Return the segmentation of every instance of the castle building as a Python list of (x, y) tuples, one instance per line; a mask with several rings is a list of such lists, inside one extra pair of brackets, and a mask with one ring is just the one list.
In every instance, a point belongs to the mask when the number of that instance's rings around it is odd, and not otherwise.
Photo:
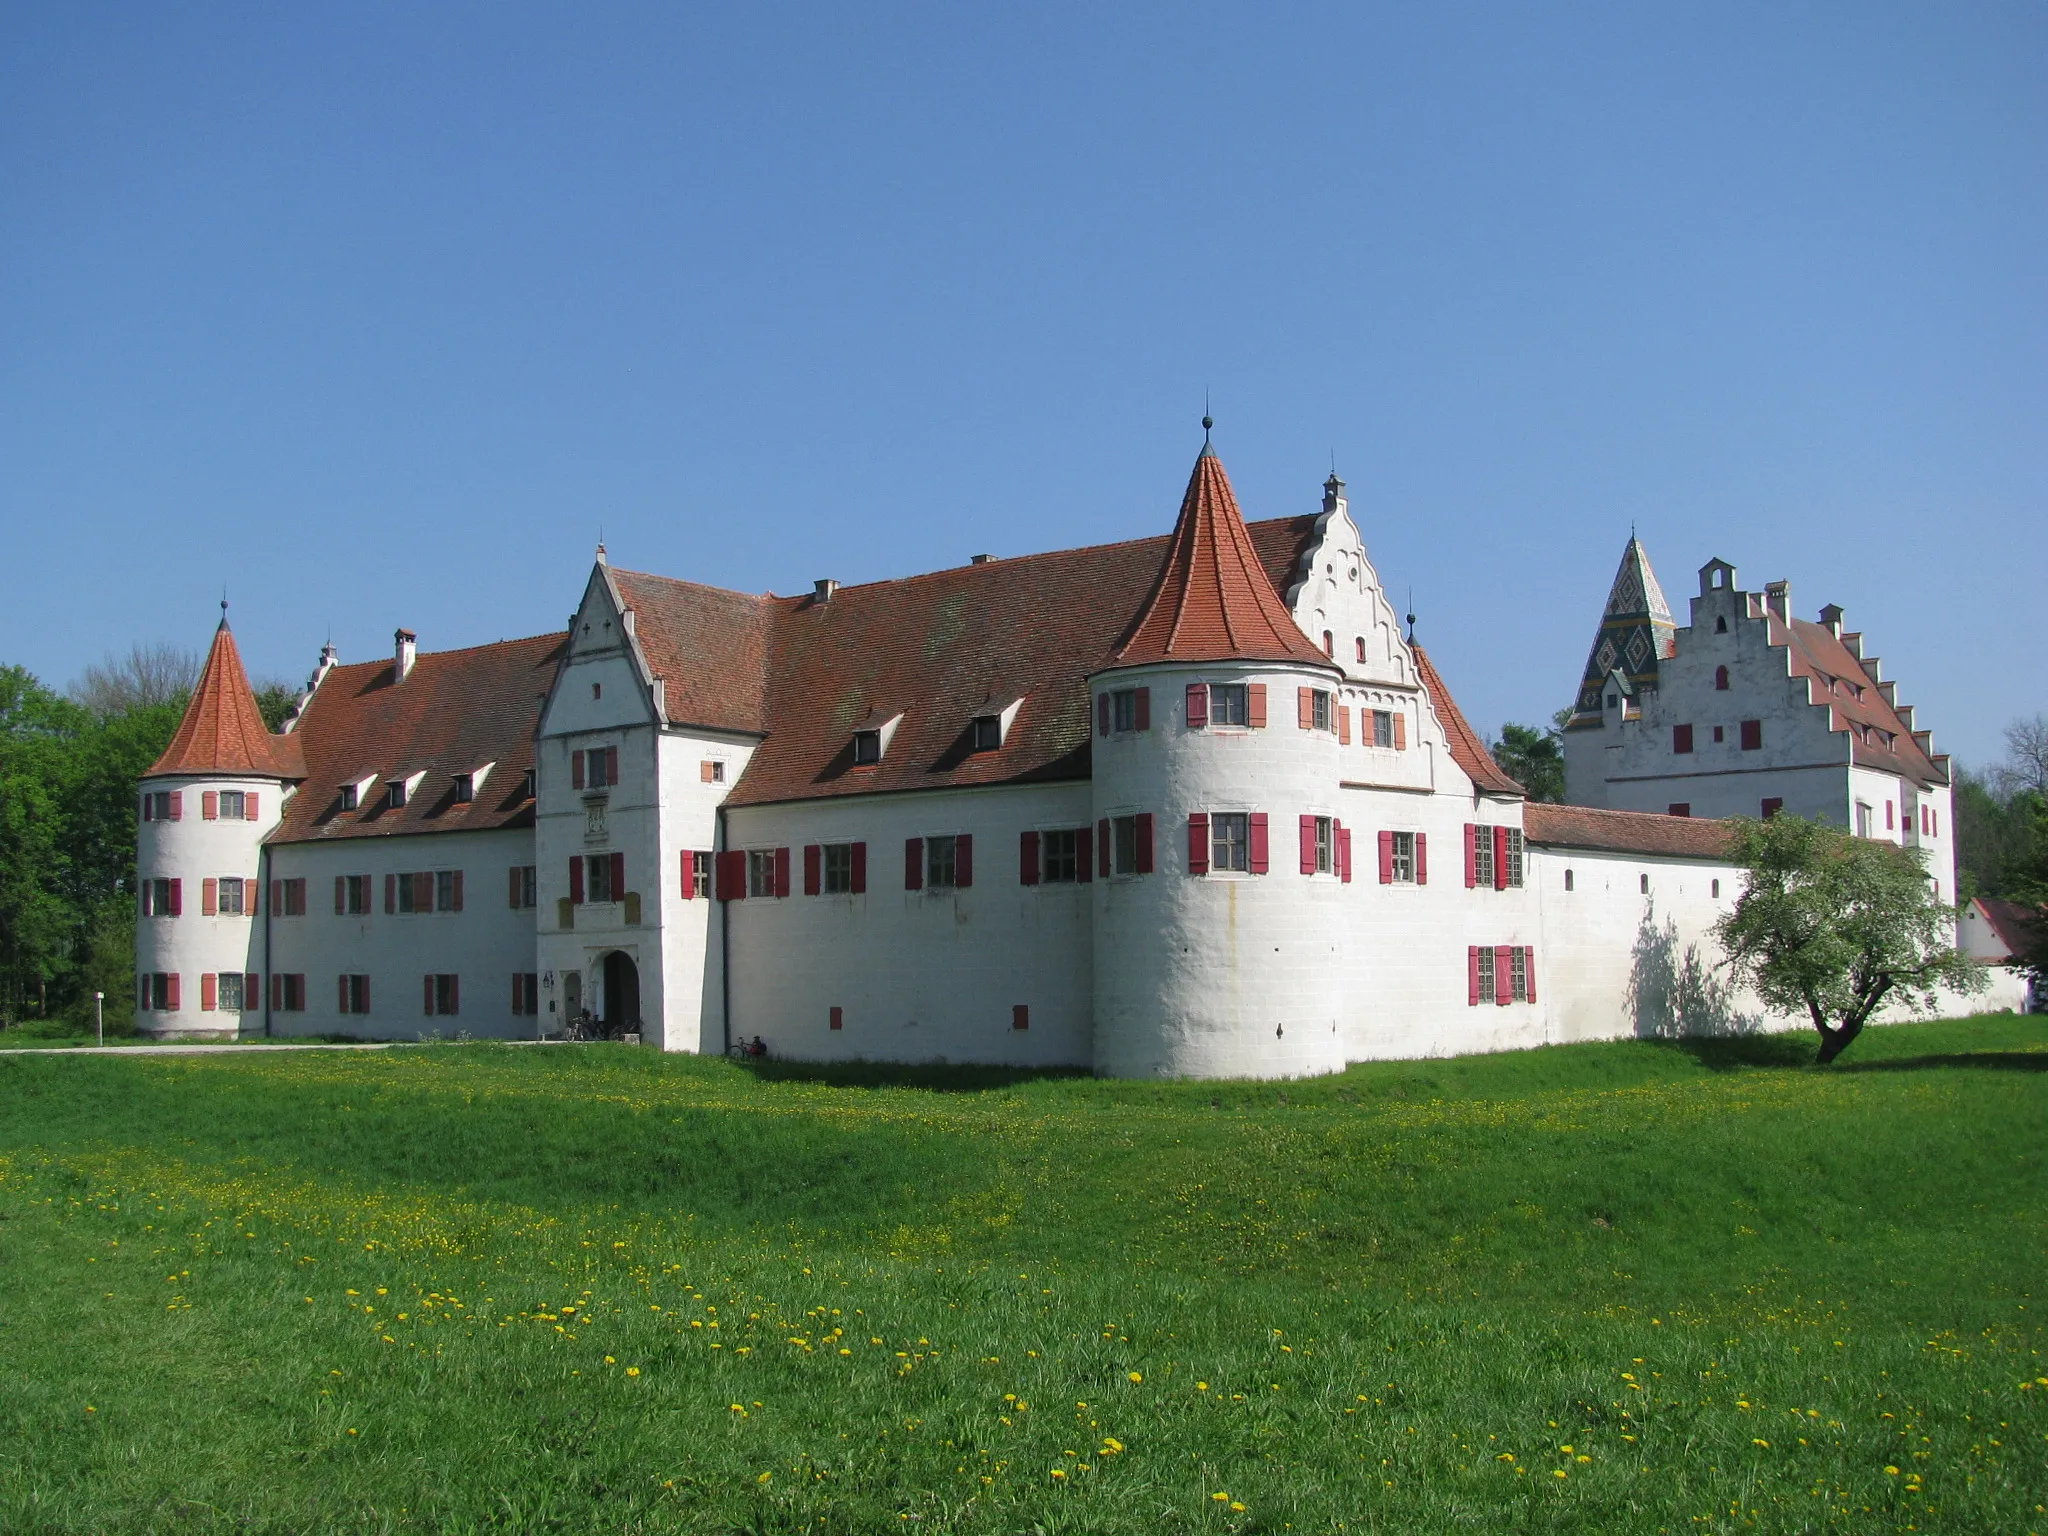
[[(344, 666), (327, 650), (283, 732), (265, 733), (224, 620), (179, 735), (141, 784), (140, 1024), (150, 1034), (547, 1037), (586, 1012), (666, 1050), (715, 1053), (758, 1035), (778, 1057), (1081, 1067), (1124, 1076), (1295, 1077), (1362, 1060), (1739, 1025), (1749, 1004), (1711, 980), (1711, 928), (1738, 890), (1713, 821), (1633, 808), (1535, 806), (1493, 760), (1389, 602), (1334, 474), (1316, 514), (1246, 523), (1221, 463), (1205, 440), (1170, 536), (967, 565), (898, 580), (759, 597), (612, 567), (601, 547), (566, 632), (437, 654), (400, 629), (390, 659)], [(1622, 673), (1638, 717), (1651, 692), (1640, 666)]]
[(1624, 551), (1565, 732), (1566, 798), (1572, 804), (1691, 817), (1769, 816), (1785, 811), (1921, 850), (1942, 901), (1955, 900), (1949, 757), (1934, 752), (1930, 731), (1916, 729), (1914, 707), (1902, 704), (1858, 633), (1845, 631), (1840, 606), (1823, 607), (1817, 623), (1792, 616), (1789, 582), (1771, 581), (1761, 594), (1739, 589), (1735, 567), (1717, 558), (1702, 567), (1687, 626), (1676, 625), (1645, 550), (1633, 535)]

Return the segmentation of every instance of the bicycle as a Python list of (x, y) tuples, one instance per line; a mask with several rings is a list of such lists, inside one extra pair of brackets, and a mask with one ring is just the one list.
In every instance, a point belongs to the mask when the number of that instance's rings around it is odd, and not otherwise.
[(742, 1039), (733, 1041), (727, 1048), (727, 1056), (736, 1061), (745, 1062), (763, 1059), (767, 1056), (768, 1050), (764, 1041), (757, 1035), (750, 1041)]

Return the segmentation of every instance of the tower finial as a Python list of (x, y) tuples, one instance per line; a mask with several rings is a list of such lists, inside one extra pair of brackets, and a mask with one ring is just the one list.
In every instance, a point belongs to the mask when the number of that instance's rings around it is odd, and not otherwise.
[(1211, 399), (1209, 390), (1205, 387), (1205, 401), (1204, 414), (1202, 421), (1205, 435), (1204, 448), (1205, 453), (1209, 451), (1210, 445), (1210, 433), (1214, 423), (1211, 411)]
[(1416, 615), (1413, 610), (1412, 585), (1409, 589), (1408, 604), (1409, 611), (1405, 615), (1408, 628), (1407, 641), (1411, 647), (1415, 642), (1415, 635)]

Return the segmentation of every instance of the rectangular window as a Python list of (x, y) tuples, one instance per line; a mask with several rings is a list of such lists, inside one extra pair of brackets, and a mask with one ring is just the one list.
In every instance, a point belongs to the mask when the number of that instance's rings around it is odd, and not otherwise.
[(1381, 748), (1391, 748), (1395, 745), (1394, 715), (1388, 710), (1373, 710), (1371, 714), (1372, 745)]
[(1506, 886), (1518, 888), (1524, 886), (1525, 854), (1525, 840), (1523, 830), (1516, 828), (1506, 828)]
[(1313, 730), (1327, 732), (1334, 729), (1333, 716), (1333, 694), (1324, 690), (1311, 690), (1310, 713), (1310, 725)]
[(1529, 950), (1523, 946), (1514, 946), (1509, 951), (1511, 982), (1510, 996), (1512, 1001), (1525, 1002), (1530, 1000), (1530, 994), (1528, 962)]
[(1740, 746), (1743, 751), (1761, 750), (1762, 745), (1761, 720), (1745, 720), (1740, 723)]
[(1240, 683), (1209, 684), (1208, 695), (1210, 723), (1217, 726), (1248, 727), (1249, 721), (1247, 685)]
[(1147, 815), (1129, 815), (1111, 818), (1112, 870), (1115, 875), (1136, 875), (1150, 873), (1152, 865), (1151, 832), (1151, 817)]
[(700, 764), (701, 781), (707, 783), (723, 783), (725, 778), (725, 764), (723, 760), (703, 760)]
[(997, 750), (1002, 746), (1002, 724), (1000, 716), (992, 714), (974, 717), (971, 726), (971, 750), (978, 752)]
[(306, 1007), (306, 977), (300, 973), (272, 973), (272, 1003), (274, 1010), (282, 1012), (303, 1012)]
[(949, 835), (926, 838), (926, 885), (930, 888), (951, 888), (957, 884), (957, 837)]
[(346, 1015), (364, 1015), (370, 1012), (370, 977), (365, 974), (344, 974), (339, 977), (339, 1012)]
[(1496, 952), (1492, 946), (1481, 946), (1476, 951), (1477, 969), (1475, 1002), (1492, 1000), (1496, 994)]
[(474, 775), (469, 773), (454, 775), (454, 803), (461, 805), (471, 804), (474, 800)]
[(359, 786), (352, 783), (341, 786), (338, 793), (339, 807), (343, 812), (352, 812), (359, 808)]
[(1332, 874), (1335, 869), (1335, 840), (1332, 817), (1314, 817), (1313, 822), (1313, 868), (1315, 873)]
[(168, 973), (151, 973), (148, 978), (148, 994), (145, 1006), (154, 1011), (173, 1011), (176, 1007), (174, 976)]
[(339, 902), (337, 910), (340, 915), (360, 916), (368, 914), (370, 909), (370, 877), (364, 873), (338, 877), (339, 887), (338, 892)]
[(1218, 812), (1211, 816), (1211, 868), (1218, 871), (1249, 872), (1249, 816), (1245, 813)]
[(223, 1011), (241, 1011), (244, 1007), (244, 976), (240, 973), (221, 973), (217, 978), (216, 1006)]
[(1689, 802), (1674, 802), (1669, 805), (1668, 814), (1674, 817), (1689, 818), (1691, 814)]
[[(397, 896), (396, 910), (401, 914), (411, 914), (421, 909), (417, 903), (418, 887), (415, 876), (411, 874), (401, 874), (395, 877)], [(429, 885), (429, 902), (431, 899), (431, 889)], [(430, 906), (424, 910), (431, 910)]]
[(712, 892), (712, 854), (708, 851), (693, 851), (688, 856), (691, 862), (692, 880), (692, 897), (710, 899)]
[(240, 877), (221, 877), (218, 883), (217, 912), (223, 916), (245, 916), (244, 883)]
[(1077, 831), (1069, 829), (1045, 832), (1042, 837), (1043, 861), (1041, 878), (1046, 883), (1076, 883), (1080, 877), (1080, 862), (1079, 837)]
[(459, 977), (453, 974), (432, 974), (425, 977), (424, 1000), (424, 1011), (429, 1016), (451, 1016), (459, 1013)]
[(273, 901), (273, 910), (277, 916), (305, 916), (307, 883), (304, 878), (292, 878), (274, 882), (274, 893), (279, 899)]
[(143, 795), (143, 821), (167, 821), (172, 819), (170, 808), (171, 796), (169, 792), (151, 792)]
[(537, 907), (537, 866), (511, 866), (509, 872), (509, 907), (515, 910), (527, 910)]
[(534, 1016), (540, 1012), (538, 992), (538, 973), (513, 973), (512, 1010), (514, 1015)]
[(145, 916), (177, 916), (177, 907), (173, 895), (173, 881), (169, 879), (152, 879), (142, 882), (143, 912)]
[(1130, 732), (1138, 730), (1138, 689), (1123, 689), (1112, 692), (1112, 721), (1114, 732)]
[(1868, 803), (1858, 802), (1855, 807), (1856, 833), (1859, 837), (1868, 838), (1872, 835), (1872, 808)]
[(585, 900), (592, 903), (611, 902), (618, 898), (612, 886), (613, 862), (609, 854), (584, 855), (585, 873)]
[[(775, 853), (773, 849), (757, 849), (746, 851), (748, 895), (752, 897), (771, 898), (775, 895)], [(591, 899), (611, 899), (602, 896)]]
[(585, 787), (592, 790), (610, 787), (613, 782), (612, 769), (616, 761), (616, 748), (592, 748), (583, 753), (586, 761), (585, 776)]
[(1495, 882), (1493, 828), (1483, 824), (1467, 828), (1471, 840), (1474, 884), (1481, 887), (1491, 887)]
[(247, 820), (246, 792), (237, 791), (222, 791), (219, 795), (219, 815), (221, 819), (232, 820)]
[(853, 890), (853, 846), (848, 844), (826, 844), (823, 849), (823, 893), (828, 894), (851, 894)]
[(460, 897), (461, 881), (460, 872), (443, 870), (435, 873), (435, 909), (441, 911), (460, 911), (461, 903)]
[(853, 760), (856, 765), (871, 765), (880, 762), (881, 753), (880, 730), (861, 730), (853, 733)]
[(1694, 751), (1693, 727), (1690, 723), (1674, 725), (1672, 748), (1675, 754), (1690, 754)]
[(407, 802), (407, 783), (403, 780), (393, 780), (387, 784), (386, 800), (388, 808), (395, 809), (404, 807)]
[(1783, 800), (1779, 797), (1767, 797), (1761, 801), (1761, 819), (1769, 820), (1781, 812), (1783, 808)]
[(1414, 883), (1416, 870), (1416, 834), (1412, 832), (1396, 832), (1390, 833), (1391, 883)]

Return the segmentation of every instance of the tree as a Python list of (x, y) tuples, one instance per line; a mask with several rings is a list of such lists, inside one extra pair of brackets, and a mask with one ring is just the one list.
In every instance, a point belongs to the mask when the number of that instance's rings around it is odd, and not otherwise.
[(1895, 996), (1916, 1009), (1931, 1007), (1942, 985), (1967, 994), (1989, 985), (1981, 967), (1954, 947), (1954, 912), (1936, 899), (1920, 850), (1856, 836), (1818, 821), (1781, 814), (1764, 822), (1740, 817), (1730, 821), (1733, 861), (1749, 872), (1745, 890), (1715, 928), (1732, 966), (1773, 1009), (1806, 1012), (1820, 1037), (1818, 1063), (1829, 1063), (1851, 1044), (1878, 1009)]
[(47, 1012), (49, 983), (61, 974), (76, 932), (77, 915), (65, 894), (70, 872), (63, 835), (71, 778), (70, 747), (82, 722), (82, 712), (45, 688), (22, 667), (0, 667), (0, 1024), (22, 1017), (32, 999), (36, 1012)]
[(1564, 799), (1565, 778), (1561, 730), (1554, 725), (1548, 730), (1512, 723), (1502, 725), (1500, 738), (1492, 744), (1491, 753), (1502, 769), (1526, 787), (1532, 800), (1560, 804)]
[(2048, 798), (2048, 714), (2037, 713), (2031, 717), (2013, 721), (2005, 731), (2007, 758), (1996, 772), (2001, 785), (2008, 793), (2028, 793)]
[(147, 645), (137, 642), (121, 657), (110, 653), (99, 664), (89, 665), (67, 691), (71, 700), (101, 720), (137, 709), (166, 705), (182, 707), (197, 682), (203, 665), (200, 655), (190, 649), (163, 642)]

